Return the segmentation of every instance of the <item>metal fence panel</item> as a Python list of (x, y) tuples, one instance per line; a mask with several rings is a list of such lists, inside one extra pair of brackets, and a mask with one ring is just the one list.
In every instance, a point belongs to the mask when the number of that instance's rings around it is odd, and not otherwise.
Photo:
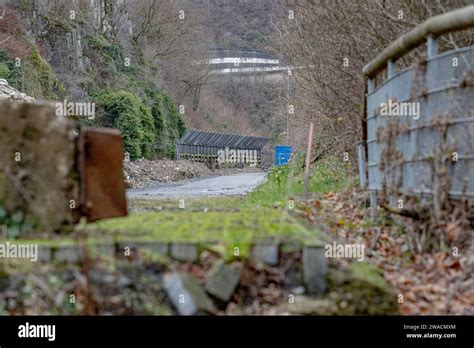
[(220, 149), (228, 148), (234, 150), (256, 150), (260, 160), (261, 150), (269, 140), (270, 138), (249, 136), (244, 135), (209, 132), (198, 130), (189, 130), (177, 141), (177, 158), (188, 158), (200, 161), (208, 162), (216, 158)]
[[(449, 163), (448, 174), (451, 184), (450, 195), (474, 197), (474, 86), (472, 82), (474, 69), (474, 45), (436, 55), (418, 65), (398, 73), (367, 94), (367, 137), (368, 159), (368, 184), (370, 190), (381, 190), (385, 183), (399, 183), (401, 193), (429, 193), (433, 191), (439, 163), (445, 155), (448, 160), (455, 151), (458, 155), (458, 161)], [(409, 116), (380, 116), (380, 106), (390, 100), (402, 103), (419, 103), (420, 111), (419, 120)], [(386, 163), (387, 157), (393, 158), (393, 162)], [(393, 145), (389, 145), (391, 133)]]

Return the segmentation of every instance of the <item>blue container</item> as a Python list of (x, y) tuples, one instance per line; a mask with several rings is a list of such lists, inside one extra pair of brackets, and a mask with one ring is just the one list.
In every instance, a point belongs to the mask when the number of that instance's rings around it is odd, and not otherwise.
[(292, 152), (292, 147), (288, 145), (276, 145), (275, 152), (275, 165), (278, 166), (282, 165), (286, 165), (290, 159)]

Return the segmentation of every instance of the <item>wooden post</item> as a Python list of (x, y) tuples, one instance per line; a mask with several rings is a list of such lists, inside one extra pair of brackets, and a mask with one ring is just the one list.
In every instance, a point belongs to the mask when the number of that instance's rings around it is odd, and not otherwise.
[(310, 124), (308, 139), (308, 145), (307, 150), (305, 167), (304, 178), (304, 194), (306, 200), (308, 197), (308, 184), (310, 169), (311, 161), (311, 157), (313, 137), (313, 130), (314, 126), (312, 122)]

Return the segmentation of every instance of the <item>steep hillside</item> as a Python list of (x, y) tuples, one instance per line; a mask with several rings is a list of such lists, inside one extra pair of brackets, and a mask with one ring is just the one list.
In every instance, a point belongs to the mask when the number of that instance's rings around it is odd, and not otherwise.
[(6, 1), (0, 4), (0, 13), (4, 12), (0, 25), (0, 79), (5, 79), (14, 88), (38, 99), (93, 104), (92, 113), (85, 115), (74, 114), (81, 124), (119, 128), (122, 132), (126, 149), (132, 158), (174, 157), (174, 143), (185, 131), (184, 122), (172, 98), (158, 82), (158, 67), (150, 63), (140, 46), (132, 40), (133, 27), (125, 1), (102, 0), (80, 1), (73, 2), (38, 0), (28, 2)]

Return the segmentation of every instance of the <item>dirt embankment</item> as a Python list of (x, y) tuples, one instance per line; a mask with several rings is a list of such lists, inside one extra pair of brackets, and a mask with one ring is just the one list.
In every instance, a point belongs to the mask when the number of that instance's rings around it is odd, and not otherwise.
[(202, 163), (197, 163), (184, 160), (172, 161), (174, 160), (157, 160), (153, 161), (147, 160), (137, 160), (124, 162), (124, 172), (127, 186), (131, 188), (143, 188), (156, 181), (161, 182), (172, 182), (197, 177), (212, 175), (212, 171)]
[(144, 188), (155, 182), (169, 183), (191, 178), (229, 175), (239, 173), (247, 173), (262, 172), (262, 169), (254, 167), (234, 168), (221, 168), (212, 170), (203, 163), (194, 162), (186, 160), (139, 160), (131, 162), (131, 161), (124, 162), (124, 173), (126, 184), (128, 188)]

